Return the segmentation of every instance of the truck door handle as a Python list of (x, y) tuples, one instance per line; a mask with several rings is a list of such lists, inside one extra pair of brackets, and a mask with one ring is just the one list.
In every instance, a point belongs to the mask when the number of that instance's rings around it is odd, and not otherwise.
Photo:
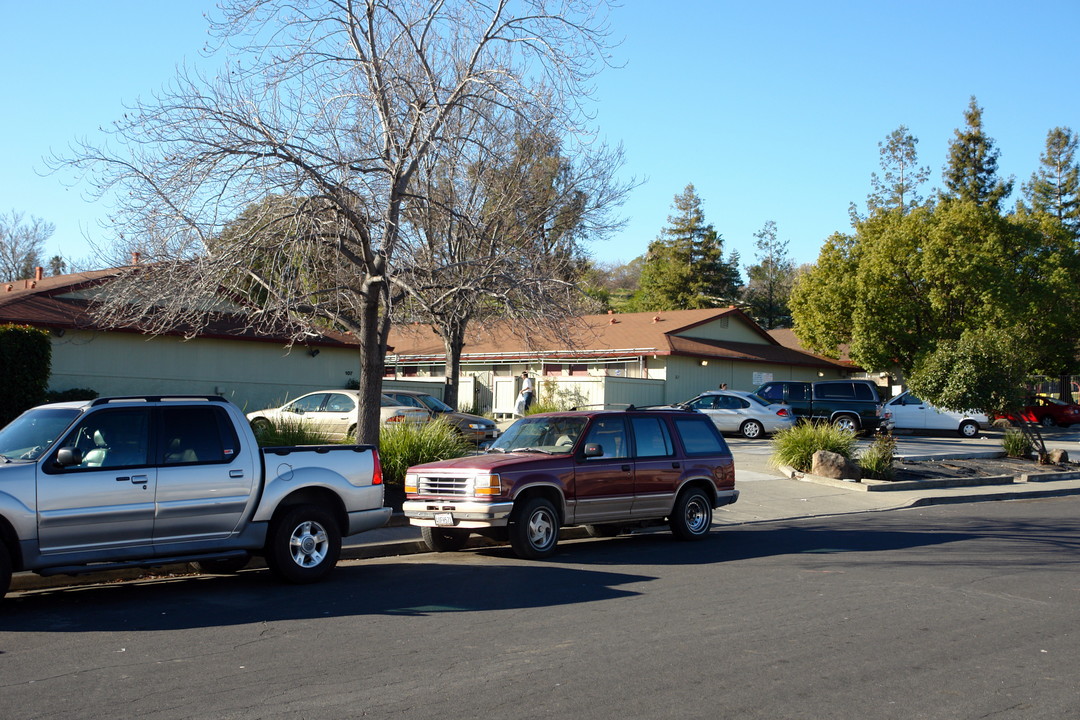
[(631, 466), (629, 465), (621, 465), (621, 470), (625, 472), (629, 472), (631, 470)]
[(678, 462), (672, 462), (672, 467), (675, 469), (679, 469), (681, 466), (682, 465)]
[(122, 476), (115, 478), (119, 482), (129, 482), (133, 484), (139, 484), (144, 485), (148, 484), (148, 475), (136, 475), (134, 476)]
[(244, 471), (240, 469), (234, 469), (229, 471), (229, 478), (242, 478), (244, 475)]

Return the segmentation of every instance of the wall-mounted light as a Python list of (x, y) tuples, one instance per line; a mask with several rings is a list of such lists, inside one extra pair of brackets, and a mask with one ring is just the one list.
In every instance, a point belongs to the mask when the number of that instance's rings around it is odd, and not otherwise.
[(314, 358), (320, 354), (320, 350), (317, 348), (311, 348), (313, 349), (309, 349), (308, 354), (312, 357)]
[(819, 377), (824, 377), (824, 372), (819, 370), (817, 374), (818, 374)]
[(700, 363), (701, 367), (702, 365), (703, 367), (708, 365), (708, 361), (706, 360), (701, 360)]

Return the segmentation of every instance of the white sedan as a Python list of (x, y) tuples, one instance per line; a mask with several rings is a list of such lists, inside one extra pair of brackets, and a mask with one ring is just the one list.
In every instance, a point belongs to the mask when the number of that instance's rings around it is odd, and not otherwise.
[(770, 403), (754, 393), (728, 390), (707, 391), (680, 405), (707, 414), (720, 432), (736, 432), (750, 439), (760, 438), (767, 433), (773, 433), (792, 426), (796, 420), (789, 406), (776, 403)]
[(909, 392), (904, 392), (886, 403), (885, 410), (890, 414), (895, 429), (912, 430), (943, 430), (956, 432), (963, 437), (974, 437), (991, 422), (984, 413), (972, 412), (962, 413), (939, 409), (913, 395)]
[[(246, 417), (256, 431), (283, 420), (298, 423), (315, 431), (321, 432), (336, 440), (344, 440), (355, 436), (358, 397), (359, 393), (354, 390), (324, 390), (303, 395), (279, 407), (249, 413)], [(384, 425), (402, 422), (427, 422), (431, 416), (426, 410), (402, 405), (383, 394), (381, 402), (381, 420)]]

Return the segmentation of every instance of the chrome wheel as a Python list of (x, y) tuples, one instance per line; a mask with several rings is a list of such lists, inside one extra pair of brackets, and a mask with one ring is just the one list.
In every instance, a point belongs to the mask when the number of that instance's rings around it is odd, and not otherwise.
[(834, 421), (834, 425), (841, 430), (856, 433), (859, 428), (857, 423), (854, 418), (848, 415), (844, 415), (839, 417)]
[(764, 429), (761, 423), (755, 420), (748, 420), (741, 426), (741, 434), (748, 439), (755, 439), (759, 437), (763, 434)]
[(690, 488), (681, 494), (674, 507), (669, 522), (671, 530), (676, 537), (681, 540), (694, 540), (704, 538), (711, 528), (712, 520), (712, 505), (707, 495), (700, 488)]
[(293, 530), (289, 543), (291, 556), (296, 565), (302, 568), (309, 568), (319, 566), (327, 557), (330, 545), (330, 540), (325, 528), (315, 521), (304, 521)]
[(515, 553), (521, 557), (536, 559), (547, 557), (554, 552), (559, 536), (559, 517), (552, 503), (543, 498), (537, 497), (527, 500), (509, 529), (510, 540)]

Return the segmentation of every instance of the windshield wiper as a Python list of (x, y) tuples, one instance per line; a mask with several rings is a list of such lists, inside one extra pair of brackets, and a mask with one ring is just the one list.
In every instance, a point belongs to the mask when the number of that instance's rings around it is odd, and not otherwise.
[(540, 448), (530, 447), (521, 447), (519, 448), (515, 448), (510, 452), (535, 452), (545, 454), (553, 454), (552, 452)]
[(506, 449), (499, 447), (488, 447), (484, 452), (489, 453), (496, 452), (505, 454), (507, 451)]
[(0, 454), (0, 459), (1, 457), (4, 463), (8, 463), (12, 462), (11, 458), (5, 455)]

